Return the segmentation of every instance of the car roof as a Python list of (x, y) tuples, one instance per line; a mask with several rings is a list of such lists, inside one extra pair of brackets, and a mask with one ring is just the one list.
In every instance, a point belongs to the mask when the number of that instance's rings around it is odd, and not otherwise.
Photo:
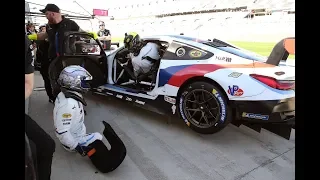
[(161, 40), (170, 41), (174, 40), (179, 41), (185, 41), (189, 42), (187, 41), (198, 42), (205, 42), (208, 40), (203, 40), (195, 38), (182, 35), (153, 35), (151, 36), (143, 36), (142, 39), (147, 40)]

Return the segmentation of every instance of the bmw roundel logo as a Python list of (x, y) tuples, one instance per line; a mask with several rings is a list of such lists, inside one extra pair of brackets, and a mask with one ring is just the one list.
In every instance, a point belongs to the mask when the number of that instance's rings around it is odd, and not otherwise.
[(176, 55), (179, 57), (183, 57), (181, 56), (185, 55), (186, 50), (183, 48), (181, 47), (176, 50)]

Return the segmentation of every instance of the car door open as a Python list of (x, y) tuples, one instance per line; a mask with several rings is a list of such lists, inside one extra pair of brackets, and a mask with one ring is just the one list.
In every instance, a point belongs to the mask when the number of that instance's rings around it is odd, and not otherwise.
[(73, 65), (79, 65), (85, 68), (93, 77), (91, 85), (93, 89), (101, 85), (106, 84), (107, 80), (107, 60), (106, 55), (101, 45), (98, 40), (93, 39), (92, 35), (86, 32), (65, 32), (64, 36), (61, 49), (62, 49), (62, 53), (55, 59), (51, 62), (49, 70), (50, 79), (55, 82), (58, 78), (60, 73), (66, 66)]

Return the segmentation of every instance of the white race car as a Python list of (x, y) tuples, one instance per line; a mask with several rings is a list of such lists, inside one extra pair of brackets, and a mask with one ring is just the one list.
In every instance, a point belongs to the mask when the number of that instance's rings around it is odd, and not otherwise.
[[(231, 122), (238, 126), (242, 124), (260, 132), (261, 128), (267, 129), (289, 140), (291, 130), (295, 122), (295, 67), (285, 64), (289, 53), (294, 54), (294, 38), (288, 38), (281, 41), (276, 45), (268, 59), (242, 49), (218, 39), (208, 40), (201, 40), (180, 35), (169, 35), (142, 37), (143, 41), (157, 43), (160, 47), (159, 53), (162, 60), (154, 62), (153, 66), (148, 73), (135, 76), (132, 69), (129, 65), (128, 51), (122, 46), (108, 55), (102, 50), (97, 53), (78, 50), (72, 50), (69, 37), (84, 36), (92, 38), (89, 34), (77, 32), (71, 32), (66, 34), (64, 45), (65, 52), (53, 62), (55, 67), (50, 70), (51, 77), (54, 81), (64, 66), (75, 64), (82, 65), (93, 75), (92, 92), (103, 95), (110, 96), (123, 100), (161, 114), (178, 116), (194, 131), (205, 134), (211, 134), (219, 131)], [(93, 46), (102, 48), (98, 42)], [(92, 44), (92, 40), (87, 42)]]

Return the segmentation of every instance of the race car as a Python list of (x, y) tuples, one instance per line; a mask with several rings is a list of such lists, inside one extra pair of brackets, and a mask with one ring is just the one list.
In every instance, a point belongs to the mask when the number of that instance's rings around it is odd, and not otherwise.
[[(288, 38), (281, 41), (275, 46), (269, 58), (260, 56), (218, 39), (202, 40), (181, 35), (163, 35), (143, 37), (143, 41), (156, 43), (160, 46), (159, 53), (161, 60), (154, 62), (150, 71), (136, 77), (128, 64), (130, 60), (127, 49), (123, 46), (107, 54), (103, 51), (91, 52), (75, 49), (69, 41), (76, 36), (94, 38), (89, 34), (82, 32), (67, 32), (64, 41), (64, 53), (54, 61), (53, 68), (49, 71), (51, 79), (56, 80), (63, 67), (76, 64), (84, 67), (94, 76), (91, 84), (92, 92), (100, 95), (111, 96), (163, 115), (180, 117), (186, 125), (198, 133), (211, 134), (218, 132), (231, 123), (237, 126), (245, 125), (259, 132), (264, 128), (285, 138), (290, 139), (291, 130), (295, 123), (295, 68), (286, 63), (289, 54), (294, 54), (294, 38)], [(103, 49), (97, 40), (94, 49)]]

